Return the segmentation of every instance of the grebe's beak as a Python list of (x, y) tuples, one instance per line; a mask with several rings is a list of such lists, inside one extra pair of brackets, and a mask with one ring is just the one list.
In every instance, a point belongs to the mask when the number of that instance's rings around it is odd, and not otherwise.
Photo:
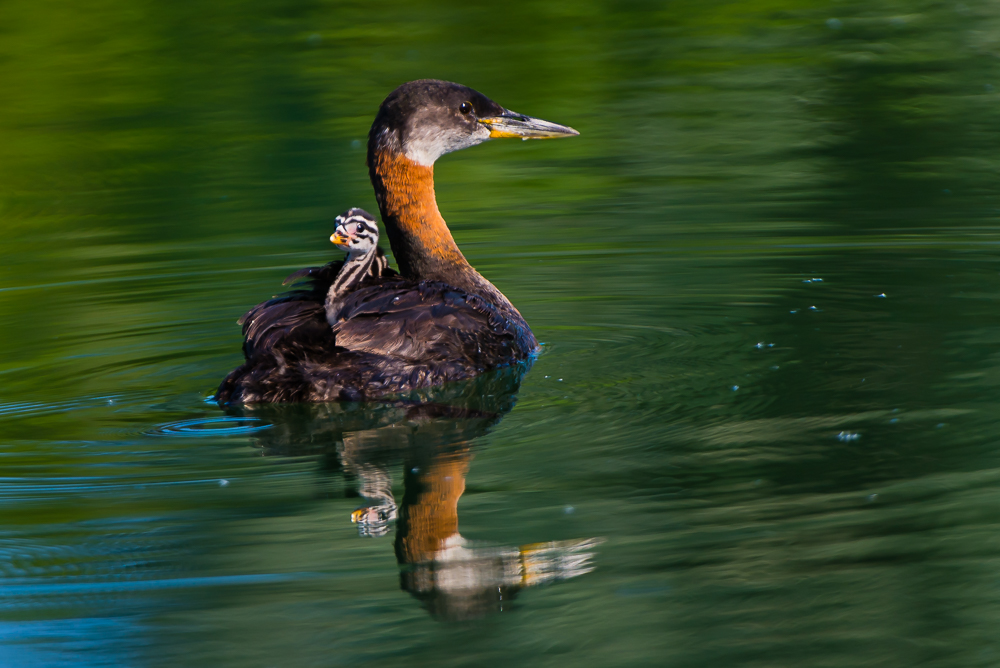
[(527, 116), (506, 109), (498, 116), (489, 118), (477, 119), (489, 128), (491, 138), (511, 138), (532, 139), (555, 138), (579, 135), (577, 131), (570, 127)]
[(349, 238), (336, 233), (330, 236), (330, 241), (334, 244), (338, 246), (346, 246), (349, 242)]

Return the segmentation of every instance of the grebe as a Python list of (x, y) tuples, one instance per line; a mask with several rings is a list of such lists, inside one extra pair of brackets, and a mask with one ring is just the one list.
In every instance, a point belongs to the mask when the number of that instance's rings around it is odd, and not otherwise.
[(378, 246), (379, 233), (376, 220), (366, 211), (355, 207), (335, 218), (337, 224), (334, 233), (330, 238), (331, 242), (349, 252), (328, 290), (324, 306), (328, 322), (332, 327), (340, 321), (339, 317), (346, 295), (358, 286), (365, 277), (380, 278), (388, 267), (387, 258)]
[(433, 184), (433, 163), (442, 155), (495, 138), (551, 138), (578, 135), (572, 128), (511, 112), (470, 87), (444, 81), (420, 80), (398, 86), (382, 103), (369, 133), (367, 159), (369, 174), (399, 273), (388, 270), (363, 282), (344, 298), (332, 327), (326, 318), (325, 299), (339, 269), (333, 265), (292, 275), (311, 280), (311, 286), (258, 305), (243, 318), (245, 362), (224, 379), (215, 397), (221, 403), (358, 401), (469, 378), (489, 370), (527, 359), (539, 346), (523, 317), (504, 295), (471, 266), (460, 251), (438, 209)]

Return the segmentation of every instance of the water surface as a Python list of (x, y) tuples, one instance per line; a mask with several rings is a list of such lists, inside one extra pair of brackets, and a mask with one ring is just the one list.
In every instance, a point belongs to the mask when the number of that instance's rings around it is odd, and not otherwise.
[[(993, 666), (998, 662), (1000, 469), (1000, 184), (999, 14), (986, 2), (509, 3), (505, 6), (453, 3), (246, 2), (6, 3), (0, 49), (0, 344), (0, 664), (15, 666), (571, 665), (576, 666)], [(364, 165), (364, 138), (379, 101), (402, 81), (430, 76), (468, 83), (512, 109), (576, 127), (581, 136), (558, 142), (495, 142), (443, 158), (436, 167), (439, 205), (468, 259), (512, 299), (545, 345), (530, 371), (499, 389), (452, 388), (427, 411), (411, 404), (223, 411), (205, 399), (240, 358), (237, 318), (297, 268), (331, 260), (332, 217), (351, 205), (376, 210)], [(461, 571), (431, 571), (419, 557), (399, 557), (395, 522), (362, 535), (350, 519), (365, 484), (416, 511), (422, 489), (439, 489), (443, 508), (429, 516), (455, 522), (470, 551)], [(504, 580), (497, 570), (534, 559), (551, 578)], [(457, 581), (477, 583), (477, 596), (431, 595)]]

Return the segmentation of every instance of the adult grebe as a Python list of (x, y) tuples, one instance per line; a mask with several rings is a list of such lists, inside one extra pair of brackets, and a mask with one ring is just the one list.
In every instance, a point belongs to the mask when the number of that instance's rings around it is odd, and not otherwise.
[(383, 101), (369, 134), (367, 160), (372, 184), (400, 275), (390, 271), (359, 286), (343, 299), (335, 325), (327, 322), (325, 300), (339, 267), (333, 264), (293, 275), (311, 280), (311, 287), (262, 303), (243, 316), (245, 363), (228, 375), (215, 396), (220, 403), (237, 403), (362, 400), (463, 379), (528, 358), (539, 345), (520, 313), (499, 290), (471, 267), (457, 246), (437, 207), (433, 181), (433, 164), (441, 155), (499, 137), (552, 138), (579, 134), (571, 128), (511, 112), (469, 87), (436, 80), (420, 80), (401, 85)]

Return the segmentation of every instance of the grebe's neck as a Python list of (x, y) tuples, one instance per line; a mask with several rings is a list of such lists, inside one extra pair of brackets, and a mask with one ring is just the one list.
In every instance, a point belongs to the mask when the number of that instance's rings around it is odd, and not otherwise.
[(349, 255), (329, 288), (325, 303), (325, 310), (329, 324), (334, 325), (339, 319), (339, 315), (345, 295), (356, 288), (367, 275), (378, 276), (386, 263), (385, 258), (380, 256), (377, 247), (366, 253), (358, 253)]
[[(393, 147), (370, 142), (368, 160), (370, 176), (393, 254), (403, 276), (418, 281), (429, 280), (442, 282), (479, 297), (493, 305), (518, 332), (519, 346), (527, 352), (536, 351), (538, 344), (520, 313), (498, 289), (471, 266), (459, 249), (437, 206), (433, 178), (433, 165), (421, 165)], [(381, 136), (373, 130), (372, 137)]]
[(382, 217), (394, 256), (403, 275), (414, 280), (438, 280), (450, 282), (456, 275), (474, 271), (459, 249), (437, 206), (434, 188), (433, 167), (420, 164), (390, 149), (376, 152), (373, 157), (370, 174)]

